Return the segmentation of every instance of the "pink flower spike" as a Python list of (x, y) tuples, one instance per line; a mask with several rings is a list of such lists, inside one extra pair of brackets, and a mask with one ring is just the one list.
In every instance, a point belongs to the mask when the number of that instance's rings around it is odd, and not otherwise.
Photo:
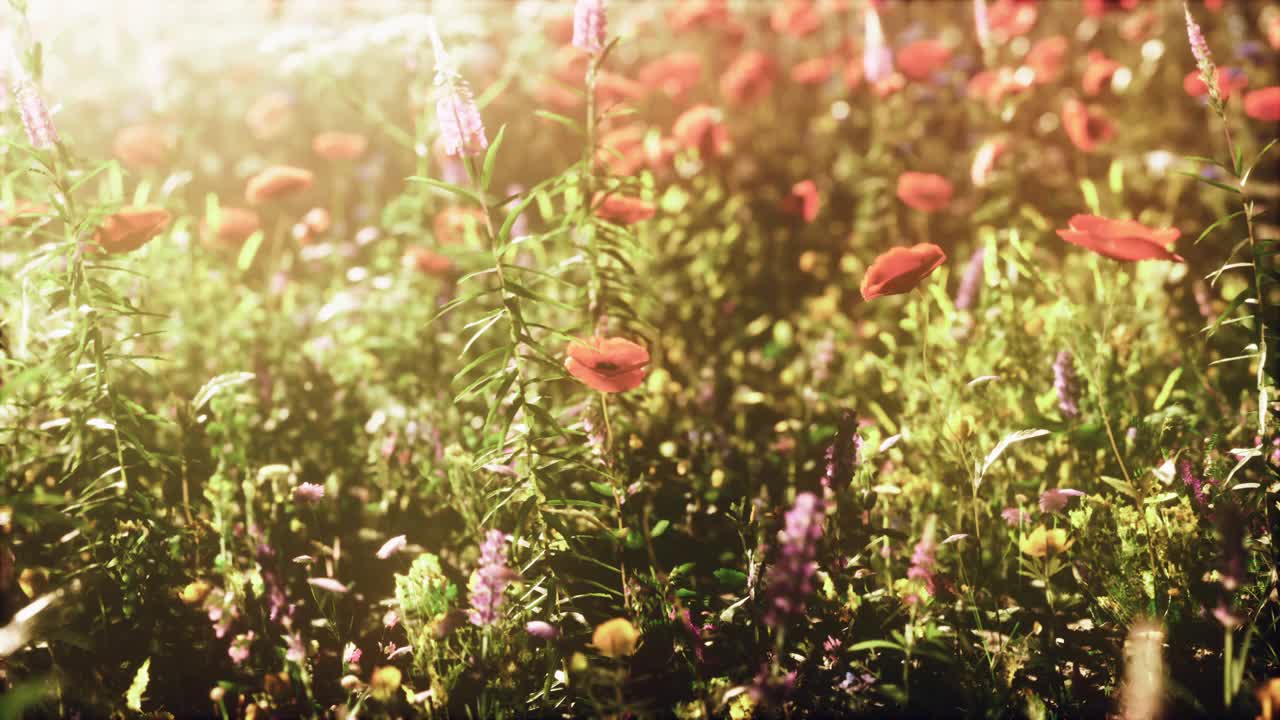
[(310, 578), (306, 581), (313, 586), (329, 592), (340, 594), (344, 594), (348, 592), (348, 587), (335, 579), (331, 578)]
[(607, 35), (607, 23), (606, 0), (577, 0), (574, 13), (572, 45), (594, 54), (599, 54), (603, 49)]

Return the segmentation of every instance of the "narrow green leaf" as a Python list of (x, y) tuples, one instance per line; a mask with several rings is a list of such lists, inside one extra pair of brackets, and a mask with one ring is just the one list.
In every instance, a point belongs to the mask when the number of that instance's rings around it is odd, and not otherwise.
[(1159, 410), (1164, 406), (1177, 382), (1181, 376), (1183, 371), (1183, 367), (1177, 367), (1170, 373), (1163, 386), (1154, 403), (1154, 409)]
[(419, 182), (433, 187), (458, 196), (468, 200), (478, 207), (483, 207), (484, 203), (479, 195), (467, 189), (457, 185), (428, 177), (416, 176), (412, 176), (407, 179), (412, 182)]
[(875, 649), (889, 649), (901, 652), (903, 650), (902, 646), (896, 643), (884, 640), (867, 640), (855, 644), (850, 647), (851, 650), (856, 651)]
[(1096, 186), (1090, 179), (1086, 178), (1080, 181), (1080, 186), (1086, 205), (1094, 215), (1102, 215), (1099, 193)]
[(1197, 173), (1179, 170), (1178, 173), (1194, 179), (1197, 181), (1225, 191), (1237, 195), (1241, 194), (1239, 189), (1211, 179), (1203, 177)]
[(482, 192), (487, 193), (489, 189), (499, 149), (505, 136), (505, 132), (506, 124), (500, 127), (498, 132), (488, 149), (483, 163), (482, 170), (480, 187)]
[(247, 239), (242, 247), (237, 260), (237, 266), (242, 273), (247, 271), (251, 266), (258, 251), (265, 237), (265, 235), (262, 230), (257, 230)]
[(714, 577), (722, 584), (730, 588), (737, 589), (745, 588), (747, 583), (748, 577), (746, 574), (738, 570), (729, 568), (719, 568), (713, 572)]
[(1197, 238), (1193, 244), (1198, 245), (1205, 237), (1224, 223), (1230, 222), (1231, 220), (1244, 214), (1244, 210), (1240, 210), (1220, 218), (1208, 226)]
[(585, 132), (579, 123), (565, 116), (544, 110), (535, 110), (534, 115), (563, 125), (579, 135), (585, 135)]
[(233, 372), (219, 375), (209, 380), (197, 393), (193, 399), (191, 405), (192, 412), (198, 411), (216, 395), (225, 389), (248, 382), (255, 378), (255, 374), (250, 372)]

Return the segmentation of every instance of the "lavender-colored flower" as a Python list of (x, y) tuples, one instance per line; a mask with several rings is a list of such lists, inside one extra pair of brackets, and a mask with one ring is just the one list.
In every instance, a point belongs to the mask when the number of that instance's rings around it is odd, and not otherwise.
[(327, 577), (322, 577), (318, 578), (310, 578), (306, 581), (314, 587), (337, 594), (344, 594), (350, 591), (348, 587), (336, 579)]
[(885, 43), (885, 38), (879, 16), (874, 6), (868, 4), (865, 14), (864, 56), (863, 60), (864, 72), (867, 82), (873, 85), (888, 77), (893, 71), (892, 53)]
[(1031, 518), (1030, 514), (1020, 508), (1015, 508), (1011, 507), (1005, 509), (1001, 512), (1001, 516), (1005, 521), (1008, 526), (1013, 527), (1023, 523), (1028, 522)]
[(785, 526), (778, 536), (780, 546), (777, 561), (769, 570), (767, 577), (768, 604), (764, 622), (775, 627), (804, 612), (807, 596), (813, 591), (813, 577), (818, 567), (815, 560), (818, 543), (823, 534), (824, 508), (822, 501), (811, 492), (797, 494), (793, 507), (785, 514)]
[(18, 105), (22, 122), (30, 144), (37, 149), (46, 150), (53, 149), (60, 140), (48, 109), (33, 81), (24, 77), (14, 84), (13, 93)]
[(836, 350), (834, 333), (829, 332), (814, 345), (812, 358), (810, 363), (815, 381), (824, 382), (830, 377), (830, 367), (835, 358)]
[(1080, 415), (1079, 404), (1079, 390), (1073, 356), (1069, 351), (1063, 350), (1057, 356), (1053, 366), (1054, 378), (1054, 388), (1057, 394), (1059, 408), (1067, 419), (1077, 419)]
[(293, 491), (293, 499), (297, 502), (313, 505), (317, 504), (325, 497), (325, 491), (323, 486), (315, 483), (304, 482), (295, 487)]
[(1205, 66), (1212, 66), (1212, 57), (1203, 33), (1200, 27), (1191, 14), (1189, 8), (1184, 3), (1184, 10), (1188, 37), (1192, 52), (1199, 66), (1203, 70)]
[(1078, 497), (1086, 494), (1082, 491), (1071, 489), (1050, 489), (1041, 494), (1039, 501), (1039, 507), (1043, 513), (1057, 513), (1065, 508), (1071, 497)]
[(480, 155), (488, 146), (488, 142), (480, 113), (467, 83), (458, 77), (441, 88), (441, 95), (437, 102), (437, 118), (440, 125), (445, 151), (449, 156)]
[(438, 95), (436, 110), (441, 133), (441, 143), (446, 156), (472, 156), (481, 154), (488, 146), (482, 119), (469, 86), (459, 74), (445, 49), (434, 24), (428, 28), (436, 60), (436, 69), (434, 81)]
[(979, 45), (985, 49), (990, 45), (990, 24), (986, 0), (974, 0), (974, 10), (975, 32)]
[(234, 664), (238, 665), (247, 660), (251, 652), (251, 647), (256, 635), (251, 629), (245, 633), (236, 636), (232, 641), (228, 649), (228, 654)]
[(910, 565), (907, 575), (909, 579), (922, 581), (929, 592), (933, 593), (935, 589), (936, 547), (936, 517), (930, 516), (926, 522), (925, 528), (919, 540), (914, 547)]
[(1263, 45), (1256, 41), (1246, 41), (1236, 46), (1235, 50), (1235, 54), (1238, 59), (1255, 64), (1262, 62), (1265, 57), (1267, 52)]
[(559, 631), (552, 625), (546, 622), (534, 620), (527, 623), (526, 628), (527, 633), (534, 637), (545, 640), (551, 640), (559, 636)]
[(387, 559), (404, 548), (407, 543), (406, 535), (398, 535), (386, 541), (379, 549), (375, 555), (380, 559)]
[(599, 54), (604, 47), (607, 35), (607, 23), (606, 0), (577, 0), (574, 13), (572, 45), (594, 54)]
[(958, 309), (967, 310), (973, 307), (976, 302), (981, 286), (984, 270), (985, 247), (979, 247), (970, 257), (966, 265), (956, 296), (955, 304)]
[(1192, 465), (1189, 460), (1183, 459), (1179, 464), (1181, 478), (1185, 486), (1192, 492), (1197, 504), (1202, 508), (1207, 507), (1207, 497), (1204, 491), (1204, 483), (1202, 479), (1195, 476), (1192, 471)]
[(285, 658), (288, 662), (302, 663), (306, 656), (305, 645), (299, 632), (287, 635), (286, 640), (287, 644)]
[(469, 613), (470, 622), (478, 626), (486, 626), (494, 624), (501, 616), (500, 612), (504, 601), (504, 593), (511, 581), (517, 577), (516, 573), (507, 566), (507, 544), (509, 536), (499, 530), (489, 530), (481, 547), (480, 567), (472, 574), (469, 585), (471, 609)]
[(858, 425), (856, 415), (846, 411), (837, 427), (837, 434), (826, 451), (826, 472), (821, 481), (824, 488), (830, 488), (833, 483), (851, 481), (856, 466), (861, 462), (862, 439), (857, 432)]

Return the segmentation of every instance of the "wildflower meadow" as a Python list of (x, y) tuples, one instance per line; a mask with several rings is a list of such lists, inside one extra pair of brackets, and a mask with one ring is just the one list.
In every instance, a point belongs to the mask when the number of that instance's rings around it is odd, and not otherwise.
[(1278, 0), (6, 0), (0, 8), (0, 720), (23, 718), (1200, 718), (1280, 719), (1280, 42)]

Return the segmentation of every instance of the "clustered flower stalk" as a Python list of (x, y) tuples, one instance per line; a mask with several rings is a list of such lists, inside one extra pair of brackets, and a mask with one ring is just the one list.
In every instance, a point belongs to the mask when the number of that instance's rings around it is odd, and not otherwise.
[(501, 612), (504, 602), (504, 593), (511, 581), (516, 577), (516, 573), (507, 565), (507, 545), (509, 538), (507, 534), (495, 529), (487, 532), (481, 547), (481, 555), (479, 567), (471, 576), (469, 584), (471, 610), (469, 616), (471, 623), (483, 627), (493, 625), (501, 618)]
[(766, 624), (777, 627), (804, 613), (807, 598), (813, 590), (813, 578), (818, 566), (816, 561), (817, 547), (823, 533), (824, 507), (823, 501), (811, 492), (797, 494), (793, 507), (785, 514), (785, 527), (778, 535), (779, 545), (778, 558), (767, 574), (767, 607), (765, 617)]
[(984, 271), (985, 247), (979, 247), (971, 256), (967, 263), (956, 295), (955, 303), (956, 309), (969, 310), (975, 305), (980, 291)]
[(907, 575), (908, 579), (922, 582), (927, 591), (932, 595), (935, 591), (936, 541), (936, 517), (931, 515), (926, 522), (926, 526), (919, 540), (914, 547), (910, 565)]
[(1073, 356), (1069, 351), (1065, 350), (1059, 352), (1053, 365), (1054, 378), (1054, 388), (1057, 394), (1059, 408), (1067, 419), (1077, 419), (1080, 415), (1079, 404), (1079, 386)]
[(1248, 175), (1240, 165), (1236, 152), (1225, 110), (1225, 101), (1221, 98), (1217, 82), (1216, 68), (1202, 30), (1190, 12), (1189, 7), (1184, 4), (1184, 11), (1190, 48), (1197, 63), (1201, 79), (1208, 89), (1210, 105), (1222, 124), (1231, 164), (1238, 181), (1237, 189), (1241, 199), (1246, 225), (1252, 264), (1256, 306), (1254, 313), (1258, 336), (1256, 385), (1258, 393), (1258, 434), (1262, 437), (1267, 437), (1266, 420), (1268, 409), (1268, 394), (1267, 373), (1268, 353), (1265, 316), (1266, 306), (1261, 282), (1265, 274), (1257, 247), (1253, 221), (1255, 213), (1254, 202), (1249, 200), (1244, 188)]
[(863, 57), (864, 73), (869, 84), (874, 85), (892, 74), (893, 70), (892, 54), (886, 43), (881, 21), (878, 13), (873, 5), (868, 4), (864, 18), (865, 23), (864, 32), (864, 53)]
[(593, 55), (599, 55), (604, 47), (607, 35), (607, 23), (606, 0), (578, 0), (575, 6), (572, 42), (573, 46), (585, 50)]
[(434, 84), (438, 94), (436, 108), (446, 154), (451, 157), (473, 157), (481, 154), (489, 147), (481, 116), (468, 83), (461, 77), (444, 47), (436, 28), (432, 25), (429, 30), (435, 56), (435, 71)]

